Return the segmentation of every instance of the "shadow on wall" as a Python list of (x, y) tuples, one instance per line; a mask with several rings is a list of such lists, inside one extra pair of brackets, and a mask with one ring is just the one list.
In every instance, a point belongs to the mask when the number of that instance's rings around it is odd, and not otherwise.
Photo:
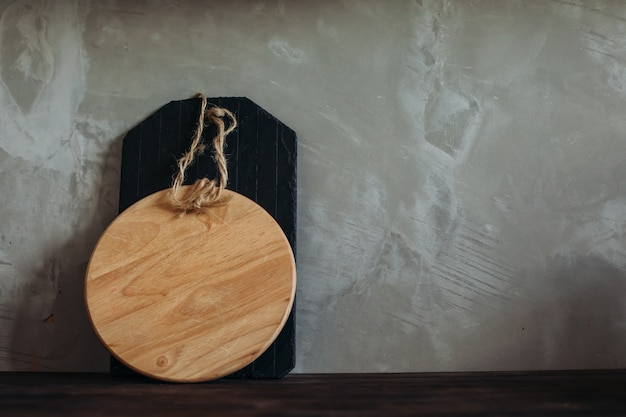
[(484, 352), (481, 367), (488, 369), (580, 369), (617, 368), (626, 366), (626, 353), (623, 348), (626, 337), (626, 272), (599, 257), (582, 257), (578, 258), (560, 258), (555, 261), (556, 266), (547, 271), (544, 287), (535, 292), (535, 300), (525, 301), (524, 306), (536, 306), (531, 310), (523, 310), (514, 320), (508, 321), (506, 315), (499, 324), (502, 340), (491, 344), (490, 352)]
[(623, 341), (626, 336), (626, 302), (624, 296), (626, 292), (626, 271), (620, 269), (603, 259), (595, 257), (586, 257), (570, 260), (562, 260), (561, 265), (552, 272), (551, 282), (556, 282), (562, 290), (551, 305), (546, 305), (538, 320), (546, 321), (546, 333), (544, 340), (548, 363), (560, 368), (575, 368), (618, 367), (626, 365), (624, 361)]
[[(89, 221), (80, 223), (88, 225), (77, 230), (72, 239), (60, 245), (49, 247), (46, 253), (41, 254), (43, 260), (41, 268), (33, 274), (13, 306), (14, 317), (8, 354), (6, 361), (11, 369), (22, 371), (60, 371), (81, 372), (107, 371), (109, 356), (93, 331), (85, 306), (84, 293), (84, 279), (89, 257), (100, 235), (117, 214), (117, 204), (108, 212), (112, 202), (116, 203), (118, 199), (122, 135), (111, 142), (100, 167), (98, 188), (94, 190), (94, 197), (89, 204), (96, 204), (95, 208), (84, 207), (85, 212), (92, 213)], [(49, 294), (41, 294), (42, 288), (58, 287), (50, 312), (43, 312), (39, 305), (33, 305), (34, 301)], [(44, 306), (50, 303), (37, 302)], [(82, 213), (76, 213), (77, 218)]]

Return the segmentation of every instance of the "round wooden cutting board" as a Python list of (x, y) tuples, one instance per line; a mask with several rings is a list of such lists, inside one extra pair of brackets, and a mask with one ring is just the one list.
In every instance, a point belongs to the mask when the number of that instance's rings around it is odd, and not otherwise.
[(167, 198), (168, 190), (163, 190), (138, 201), (117, 217), (100, 238), (88, 265), (85, 287), (87, 310), (97, 334), (112, 354), (129, 367), (144, 375), (166, 381), (185, 382), (200, 382), (223, 377), (246, 366), (263, 353), (275, 339), (286, 322), (294, 301), (296, 282), (295, 262), (290, 245), (280, 227), (264, 209), (240, 194), (225, 189), (220, 204), (199, 213), (177, 214), (171, 207)]

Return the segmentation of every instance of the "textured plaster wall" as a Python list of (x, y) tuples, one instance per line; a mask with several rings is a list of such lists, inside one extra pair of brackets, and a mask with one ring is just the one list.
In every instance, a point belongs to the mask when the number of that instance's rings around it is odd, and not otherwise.
[(298, 229), (298, 372), (476, 370), (620, 367), (626, 366), (626, 159), (626, 4), (616, 1), (263, 1), (0, 1), (0, 370), (106, 371), (108, 357), (91, 330), (83, 305), (82, 282), (87, 260), (99, 235), (116, 214), (121, 140), (125, 132), (168, 101), (187, 98), (199, 90), (210, 96), (248, 96), (290, 126), (299, 134)]

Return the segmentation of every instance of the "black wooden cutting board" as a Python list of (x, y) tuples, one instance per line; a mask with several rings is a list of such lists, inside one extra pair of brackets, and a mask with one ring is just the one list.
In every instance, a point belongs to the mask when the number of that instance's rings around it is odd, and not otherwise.
[[(238, 120), (238, 128), (227, 137), (225, 152), (227, 156), (229, 177), (227, 187), (255, 201), (273, 216), (287, 237), (295, 256), (296, 232), (296, 190), (297, 138), (295, 132), (249, 99), (241, 97), (208, 98), (209, 103), (230, 110)], [(177, 169), (176, 160), (187, 151), (196, 128), (201, 102), (199, 97), (169, 103), (128, 132), (123, 141), (119, 209), (120, 213), (137, 201), (153, 193), (170, 187)], [(288, 320), (280, 334), (270, 348), (251, 364), (230, 376), (230, 378), (281, 378), (295, 367), (295, 321), (293, 309)], [(187, 171), (186, 184), (191, 184), (198, 178), (216, 178), (217, 168), (209, 151), (198, 157)], [(128, 375), (134, 372), (111, 356), (111, 375)], [(214, 126), (208, 126), (203, 132), (207, 144), (216, 133)]]

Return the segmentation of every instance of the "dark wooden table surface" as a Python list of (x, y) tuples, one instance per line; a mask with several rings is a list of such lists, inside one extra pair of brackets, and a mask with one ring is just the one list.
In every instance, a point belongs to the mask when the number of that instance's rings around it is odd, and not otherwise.
[(626, 415), (626, 370), (598, 371), (511, 372), (481, 373), (356, 374), (291, 375), (281, 380), (226, 380), (202, 384), (167, 384), (136, 378), (111, 377), (105, 374), (68, 374), (0, 373), (0, 416), (143, 416), (147, 417), (170, 416), (391, 416), (517, 416), (521, 415), (544, 416), (582, 415), (587, 416)]

